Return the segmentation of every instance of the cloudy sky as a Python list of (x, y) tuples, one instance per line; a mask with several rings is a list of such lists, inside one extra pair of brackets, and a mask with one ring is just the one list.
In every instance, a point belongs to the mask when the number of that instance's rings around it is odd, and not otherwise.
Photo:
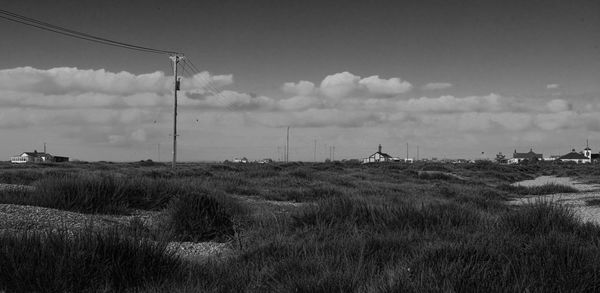
[[(317, 160), (324, 160), (335, 145), (335, 159), (361, 158), (372, 154), (381, 143), (385, 152), (404, 157), (408, 143), (411, 158), (419, 145), (420, 157), (465, 158), (493, 157), (496, 153), (535, 150), (549, 156), (583, 148), (588, 138), (593, 151), (600, 151), (600, 2), (595, 0), (567, 1), (478, 0), (466, 1), (364, 1), (360, 4), (349, 1), (68, 1), (0, 0), (2, 9), (97, 36), (148, 47), (183, 52), (199, 71), (186, 67), (179, 102), (179, 158), (183, 161), (222, 160), (245, 156), (251, 159), (282, 158), (287, 125), (291, 127), (290, 160), (313, 160), (316, 140)], [(146, 159), (169, 161), (171, 154), (172, 110), (172, 68), (168, 56), (121, 49), (67, 37), (0, 19), (0, 155), (6, 159), (23, 151), (42, 150), (45, 141), (49, 152), (83, 160), (132, 161)]]

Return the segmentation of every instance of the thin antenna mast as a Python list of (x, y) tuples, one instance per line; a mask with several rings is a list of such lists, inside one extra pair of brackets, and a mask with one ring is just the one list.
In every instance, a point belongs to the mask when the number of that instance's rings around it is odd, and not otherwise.
[(314, 143), (314, 157), (313, 159), (315, 163), (317, 161), (316, 158), (317, 145), (317, 141), (315, 138)]
[(290, 128), (288, 125), (287, 129), (286, 146), (286, 150), (285, 161), (286, 163), (289, 162), (289, 132)]

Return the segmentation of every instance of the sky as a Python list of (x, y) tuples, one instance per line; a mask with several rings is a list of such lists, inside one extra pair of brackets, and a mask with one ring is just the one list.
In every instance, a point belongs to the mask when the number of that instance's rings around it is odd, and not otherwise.
[[(587, 139), (594, 153), (600, 151), (600, 2), (594, 0), (554, 1), (471, 0), (461, 1), (272, 1), (68, 1), (0, 0), (1, 9), (92, 35), (141, 46), (181, 52), (196, 68), (184, 63), (178, 70), (182, 80), (178, 104), (178, 160), (183, 161), (224, 161), (238, 157), (283, 159), (287, 126), (291, 127), (289, 160), (324, 161), (335, 145), (335, 159), (359, 159), (373, 154), (379, 145), (392, 156), (405, 157), (408, 145), (409, 156), (424, 158), (493, 158), (499, 152), (508, 154), (533, 150), (546, 156), (565, 154), (572, 149), (583, 150)], [(129, 50), (72, 38), (0, 19), (0, 161), (25, 151), (42, 150), (45, 142), (49, 153), (87, 161), (171, 160), (172, 153), (173, 72), (170, 56)]]

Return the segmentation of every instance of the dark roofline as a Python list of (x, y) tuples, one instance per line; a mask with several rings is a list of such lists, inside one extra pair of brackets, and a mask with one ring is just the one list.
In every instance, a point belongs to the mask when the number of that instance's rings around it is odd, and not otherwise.
[(377, 154), (380, 154), (382, 156), (392, 158), (392, 156), (388, 155), (390, 154), (380, 152), (376, 152), (370, 156), (369, 157), (373, 156)]
[(560, 160), (564, 159), (577, 160), (581, 160), (590, 159), (582, 154), (575, 152), (571, 152), (569, 153), (564, 155), (558, 158)]

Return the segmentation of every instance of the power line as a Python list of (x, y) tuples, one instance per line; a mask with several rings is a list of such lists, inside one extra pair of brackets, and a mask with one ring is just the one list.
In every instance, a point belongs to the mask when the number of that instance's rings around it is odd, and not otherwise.
[(29, 26), (71, 37), (81, 39), (106, 45), (118, 47), (126, 49), (158, 54), (182, 55), (182, 53), (173, 51), (157, 49), (148, 47), (140, 46), (108, 39), (77, 31), (48, 23), (21, 15), (8, 11), (0, 9), (0, 18)]

